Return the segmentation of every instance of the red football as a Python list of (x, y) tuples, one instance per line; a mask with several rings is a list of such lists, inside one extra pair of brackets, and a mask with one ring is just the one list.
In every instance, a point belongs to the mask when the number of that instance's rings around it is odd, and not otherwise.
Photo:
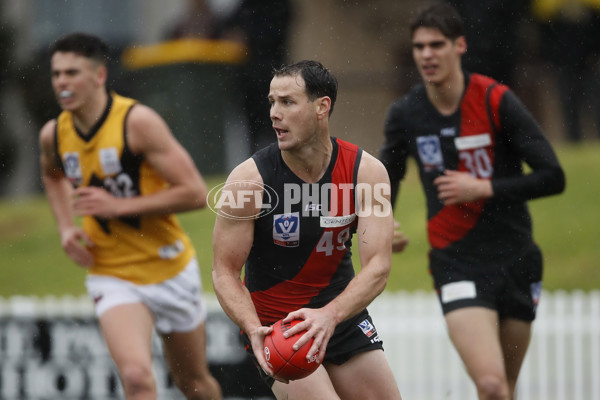
[(264, 344), (264, 355), (267, 362), (277, 377), (289, 380), (294, 380), (303, 378), (309, 375), (317, 369), (319, 365), (316, 361), (318, 357), (318, 353), (309, 361), (305, 358), (313, 342), (313, 338), (296, 351), (292, 347), (295, 342), (303, 335), (305, 331), (296, 334), (286, 339), (282, 334), (303, 320), (297, 319), (282, 325), (282, 320), (277, 321), (273, 326), (273, 330), (271, 334), (265, 337)]

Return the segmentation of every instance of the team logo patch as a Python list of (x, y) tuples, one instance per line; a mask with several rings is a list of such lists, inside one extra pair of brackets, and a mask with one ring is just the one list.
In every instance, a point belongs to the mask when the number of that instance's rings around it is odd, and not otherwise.
[(429, 172), (437, 170), (440, 171), (444, 170), (443, 163), (443, 159), (439, 137), (431, 135), (433, 136), (423, 136), (417, 137), (417, 145), (419, 157), (423, 165), (425, 171)]
[(376, 330), (374, 326), (372, 325), (368, 319), (364, 320), (358, 324), (358, 326), (366, 336), (370, 338), (372, 336), (376, 334)]
[(285, 247), (299, 247), (300, 225), (299, 212), (292, 212), (294, 213), (279, 214), (273, 215), (273, 240), (275, 244)]
[(538, 305), (541, 297), (542, 289), (542, 283), (540, 280), (539, 282), (535, 282), (530, 284), (530, 288), (533, 304), (534, 311), (536, 311)]
[(74, 185), (79, 185), (83, 180), (79, 153), (75, 152), (65, 152), (63, 156), (63, 163), (65, 171), (65, 174), (69, 181)]
[(99, 153), (99, 157), (102, 170), (105, 175), (113, 175), (119, 173), (122, 169), (119, 158), (117, 150), (114, 146), (113, 147), (100, 149)]

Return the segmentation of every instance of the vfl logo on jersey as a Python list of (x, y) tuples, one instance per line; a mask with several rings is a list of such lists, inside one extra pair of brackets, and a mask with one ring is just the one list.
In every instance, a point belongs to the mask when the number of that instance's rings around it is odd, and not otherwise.
[(299, 245), (300, 225), (299, 212), (292, 212), (294, 213), (279, 214), (273, 215), (273, 240), (275, 244), (285, 247), (298, 247)]
[(65, 152), (63, 156), (64, 157), (63, 162), (64, 167), (66, 176), (71, 183), (75, 186), (81, 185), (83, 179), (82, 174), (79, 153), (75, 152)]
[(102, 170), (105, 175), (113, 175), (119, 173), (122, 169), (116, 147), (106, 148), (100, 149), (99, 153), (99, 157)]
[(417, 146), (419, 157), (426, 172), (436, 171), (434, 170), (442, 171), (444, 168), (440, 142), (439, 137), (431, 135), (433, 136), (421, 136), (417, 137)]

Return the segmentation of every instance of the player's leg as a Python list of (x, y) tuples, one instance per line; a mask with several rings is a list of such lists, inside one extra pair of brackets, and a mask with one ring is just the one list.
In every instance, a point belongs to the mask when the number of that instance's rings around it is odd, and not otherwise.
[(509, 389), (506, 377), (502, 350), (500, 342), (499, 323), (497, 311), (481, 307), (466, 307), (451, 311), (445, 314), (449, 335), (477, 389), (479, 399), (484, 400), (490, 399), (497, 400), (509, 399)]
[(206, 355), (206, 337), (204, 324), (200, 323), (194, 330), (187, 332), (173, 332), (161, 335), (164, 346), (164, 357), (167, 362), (175, 384), (183, 393), (187, 399), (209, 400), (218, 400), (222, 398), (220, 386), (209, 370)]
[(287, 384), (281, 382), (275, 381), (271, 389), (278, 400), (302, 400), (306, 399), (317, 400), (339, 400), (340, 398), (336, 393), (327, 372), (322, 365), (317, 370), (307, 377), (299, 380), (291, 381)]
[(332, 382), (340, 398), (344, 400), (350, 400), (387, 399), (389, 400), (402, 399), (394, 376), (384, 354), (383, 350), (374, 350), (357, 354), (349, 360), (342, 364), (338, 365), (331, 363), (326, 364), (326, 368)]
[(500, 338), (504, 355), (506, 375), (509, 387), (509, 393), (513, 394), (515, 390), (517, 379), (528, 348), (531, 335), (531, 322), (514, 319), (506, 319), (501, 321), (500, 330)]
[(535, 319), (537, 306), (541, 297), (543, 262), (540, 250), (534, 245), (524, 254), (517, 258), (516, 262), (506, 267), (506, 280), (505, 289), (501, 296), (502, 300), (500, 312), (501, 317), (500, 328), (500, 338), (504, 356), (506, 374), (511, 395), (514, 395), (516, 383), (530, 342), (532, 321)]
[(147, 307), (141, 303), (131, 303), (114, 306), (108, 309), (98, 318), (109, 351), (116, 364), (123, 386), (127, 400), (155, 400), (157, 395), (154, 375), (152, 367), (151, 340), (153, 331), (153, 318)]

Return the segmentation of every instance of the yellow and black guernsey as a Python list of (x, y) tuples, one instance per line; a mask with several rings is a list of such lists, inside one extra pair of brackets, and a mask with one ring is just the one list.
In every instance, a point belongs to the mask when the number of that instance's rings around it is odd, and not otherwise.
[[(55, 135), (58, 163), (74, 187), (91, 186), (104, 188), (116, 197), (129, 197), (152, 194), (169, 186), (142, 157), (132, 153), (127, 144), (126, 118), (137, 101), (111, 93), (105, 112), (88, 134), (82, 134), (74, 125), (71, 112), (65, 110), (58, 116)], [(95, 244), (91, 249), (94, 257), (94, 265), (88, 269), (91, 274), (108, 275), (140, 284), (153, 284), (171, 278), (183, 270), (195, 253), (190, 241), (174, 215), (157, 215), (131, 216), (108, 219), (91, 216), (83, 216), (83, 228)]]

